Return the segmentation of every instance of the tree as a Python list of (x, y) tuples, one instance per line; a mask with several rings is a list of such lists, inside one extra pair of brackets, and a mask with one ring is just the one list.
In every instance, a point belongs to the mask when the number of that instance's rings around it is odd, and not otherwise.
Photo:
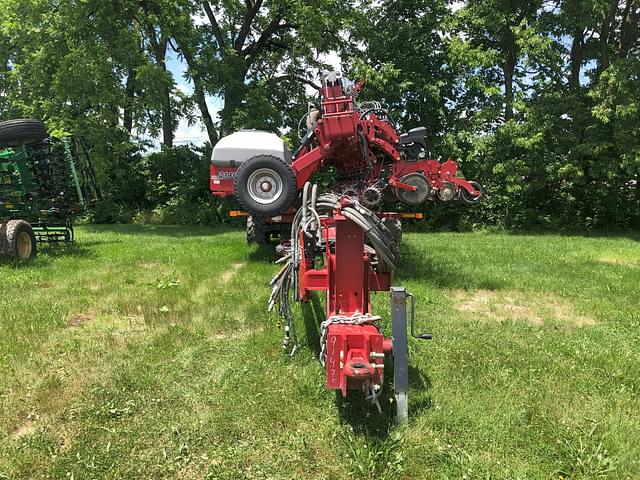
[[(196, 100), (207, 125), (210, 115), (203, 96), (207, 94), (222, 98), (223, 105), (220, 115), (220, 134), (226, 134), (238, 126), (237, 118), (242, 117), (246, 102), (254, 88), (283, 88), (278, 82), (304, 77), (305, 70), (319, 65), (314, 56), (317, 51), (326, 50), (337, 41), (341, 15), (348, 10), (328, 0), (324, 0), (310, 4), (303, 2), (254, 0), (213, 3), (206, 1), (193, 1), (183, 5), (181, 21), (175, 23), (175, 37), (178, 49), (188, 64), (188, 73), (193, 81)], [(204, 20), (201, 25), (193, 24), (192, 17), (201, 14)], [(267, 112), (252, 112), (251, 116), (255, 117)], [(214, 141), (213, 135), (208, 126), (209, 136)]]
[[(542, 6), (541, 0), (534, 1), (526, 0), (511, 1), (507, 0), (469, 0), (457, 15), (458, 23), (457, 30), (463, 34), (458, 36), (458, 41), (462, 43), (465, 49), (483, 53), (478, 59), (482, 62), (476, 66), (487, 68), (491, 71), (490, 75), (501, 80), (503, 90), (504, 120), (508, 121), (514, 117), (514, 98), (517, 84), (528, 74), (523, 64), (523, 52), (521, 40), (532, 34), (531, 30), (536, 23), (538, 14)], [(496, 69), (501, 74), (497, 75)]]
[(396, 2), (367, 3), (357, 16), (351, 36), (343, 45), (343, 56), (350, 60), (347, 72), (352, 79), (366, 79), (366, 84), (361, 96), (361, 100), (380, 100), (387, 106), (402, 128), (406, 129), (421, 125), (427, 126), (431, 147), (439, 148), (438, 140), (447, 128), (446, 124), (448, 119), (446, 105), (453, 101), (453, 72), (447, 64), (448, 51), (443, 36), (438, 32), (449, 20), (450, 13), (445, 0), (420, 1), (416, 0), (401, 0)]
[[(432, 154), (460, 158), (462, 173), (484, 181), (487, 193), (485, 205), (466, 214), (449, 209), (443, 219), (456, 221), (466, 215), (513, 227), (581, 225), (640, 225), (640, 123), (638, 101), (640, 97), (640, 0), (469, 0), (463, 4), (446, 0), (412, 0), (351, 2), (287, 0), (140, 0), (98, 1), (0, 0), (0, 117), (32, 116), (44, 119), (53, 132), (73, 132), (89, 137), (106, 190), (120, 207), (151, 209), (156, 202), (206, 210), (208, 199), (196, 195), (206, 178), (183, 183), (182, 170), (206, 172), (206, 150), (194, 153), (188, 148), (172, 148), (176, 126), (182, 119), (204, 123), (211, 146), (222, 135), (240, 127), (279, 131), (294, 149), (299, 139), (296, 125), (312, 100), (307, 85), (318, 82), (312, 75), (324, 67), (319, 54), (337, 50), (345, 60), (346, 76), (368, 81), (360, 100), (382, 100), (402, 129), (426, 125)], [(193, 86), (191, 94), (181, 92), (166, 63), (175, 53), (187, 64), (186, 76)], [(143, 153), (153, 138), (161, 140), (163, 151), (151, 157)], [(218, 119), (206, 103), (212, 96), (223, 105)], [(173, 202), (172, 194), (190, 196)]]

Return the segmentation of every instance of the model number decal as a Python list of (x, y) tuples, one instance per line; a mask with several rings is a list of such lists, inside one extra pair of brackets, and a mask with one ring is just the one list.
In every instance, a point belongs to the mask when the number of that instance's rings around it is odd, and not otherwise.
[(226, 180), (230, 180), (235, 178), (237, 171), (232, 171), (228, 172), (220, 172), (216, 175), (215, 175), (211, 178), (215, 181)]

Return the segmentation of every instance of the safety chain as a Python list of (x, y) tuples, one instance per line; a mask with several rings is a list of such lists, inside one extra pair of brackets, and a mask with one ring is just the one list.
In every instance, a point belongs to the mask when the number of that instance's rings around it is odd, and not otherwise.
[(325, 367), (326, 353), (326, 343), (328, 331), (328, 327), (332, 324), (343, 324), (356, 325), (375, 324), (382, 319), (381, 317), (376, 315), (371, 315), (370, 313), (362, 314), (356, 311), (352, 316), (336, 315), (330, 317), (321, 323), (321, 337), (320, 341), (321, 347), (321, 351), (319, 355), (319, 360), (322, 366)]

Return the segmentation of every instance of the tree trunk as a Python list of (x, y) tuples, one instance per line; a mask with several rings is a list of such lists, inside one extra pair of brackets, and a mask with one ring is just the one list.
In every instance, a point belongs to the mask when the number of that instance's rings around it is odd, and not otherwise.
[[(163, 135), (163, 145), (170, 148), (173, 147), (174, 141), (174, 126), (173, 117), (171, 109), (171, 89), (168, 83), (165, 82), (162, 88), (162, 97), (163, 97), (161, 114)], [(162, 37), (157, 44), (156, 59), (157, 63), (161, 70), (165, 73), (167, 72), (166, 61), (166, 55), (168, 44), (168, 38)]]
[(609, 37), (612, 23), (614, 21), (618, 6), (618, 0), (611, 0), (611, 1), (607, 15), (604, 20), (600, 32), (600, 62), (596, 72), (596, 77), (599, 77), (600, 74), (609, 67), (610, 62), (609, 57)]
[(206, 97), (199, 78), (195, 77), (192, 77), (194, 85), (194, 93), (198, 107), (201, 113), (202, 120), (206, 128), (209, 141), (212, 146), (218, 141), (218, 134), (214, 126), (213, 121), (206, 102)]
[(569, 83), (572, 88), (578, 89), (580, 86), (580, 75), (583, 58), (584, 38), (584, 29), (581, 27), (575, 29), (573, 39), (570, 55), (570, 72)]
[(639, 14), (636, 9), (637, 7), (638, 0), (627, 0), (623, 15), (621, 26), (621, 32), (619, 46), (619, 58), (626, 58), (630, 49), (637, 40)]
[[(227, 38), (216, 17), (216, 13), (208, 0), (202, 0), (202, 5), (207, 17), (217, 44), (218, 54), (222, 62), (224, 71), (232, 72), (223, 81), (223, 89), (224, 103), (220, 115), (220, 136), (226, 135), (234, 129), (233, 118), (235, 112), (242, 104), (247, 92), (246, 77), (256, 59), (264, 50), (276, 44), (273, 40), (280, 32), (288, 31), (297, 26), (284, 20), (284, 9), (270, 5), (272, 17), (266, 25), (262, 28), (258, 38), (245, 45), (246, 41), (249, 36), (256, 17), (262, 6), (264, 0), (245, 1), (246, 9), (239, 29), (232, 29), (231, 41)], [(285, 46), (280, 48), (289, 48)]]
[(507, 27), (502, 40), (503, 42), (503, 50), (505, 55), (505, 59), (502, 65), (504, 78), (505, 96), (505, 109), (504, 113), (505, 121), (506, 122), (513, 118), (514, 80), (515, 69), (517, 62), (517, 47), (515, 41), (515, 36), (511, 28), (512, 27)]
[(201, 82), (201, 78), (197, 71), (197, 66), (192, 53), (184, 43), (180, 43), (180, 40), (176, 39), (179, 47), (189, 68), (189, 73), (194, 85), (194, 96), (201, 114), (201, 119), (205, 126), (210, 143), (213, 147), (218, 139), (218, 135), (213, 123), (213, 122), (206, 100), (205, 92)]
[(133, 125), (133, 112), (135, 97), (135, 69), (129, 69), (127, 77), (125, 93), (126, 96), (123, 111), (123, 126), (130, 136), (132, 135)]
[(220, 113), (220, 135), (222, 136), (227, 135), (233, 131), (233, 116), (235, 111), (242, 103), (244, 95), (236, 91), (226, 91), (224, 97), (223, 107)]
[(163, 144), (168, 147), (173, 147), (174, 137), (174, 125), (173, 118), (171, 110), (171, 105), (170, 90), (168, 86), (165, 86), (163, 90), (164, 103), (162, 110), (163, 138)]
[(515, 66), (515, 60), (512, 58), (507, 58), (503, 64), (504, 84), (505, 90), (504, 113), (505, 121), (508, 121), (514, 117), (513, 108), (514, 91), (513, 90)]
[(246, 94), (246, 86), (244, 82), (248, 71), (246, 64), (240, 57), (233, 56), (227, 59), (233, 72), (232, 80), (227, 82), (224, 91), (224, 102), (223, 107), (220, 113), (220, 132), (221, 136), (229, 134), (233, 129), (233, 116), (237, 108), (241, 106)]

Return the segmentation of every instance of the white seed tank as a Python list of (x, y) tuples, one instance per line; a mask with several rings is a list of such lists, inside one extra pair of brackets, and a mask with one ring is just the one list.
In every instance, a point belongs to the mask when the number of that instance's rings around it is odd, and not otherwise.
[(291, 164), (291, 154), (287, 146), (283, 140), (275, 134), (269, 132), (257, 130), (242, 130), (221, 138), (213, 149), (211, 162), (217, 167), (226, 168), (230, 167), (235, 168), (239, 167), (243, 162), (257, 155), (271, 155), (279, 158)]

